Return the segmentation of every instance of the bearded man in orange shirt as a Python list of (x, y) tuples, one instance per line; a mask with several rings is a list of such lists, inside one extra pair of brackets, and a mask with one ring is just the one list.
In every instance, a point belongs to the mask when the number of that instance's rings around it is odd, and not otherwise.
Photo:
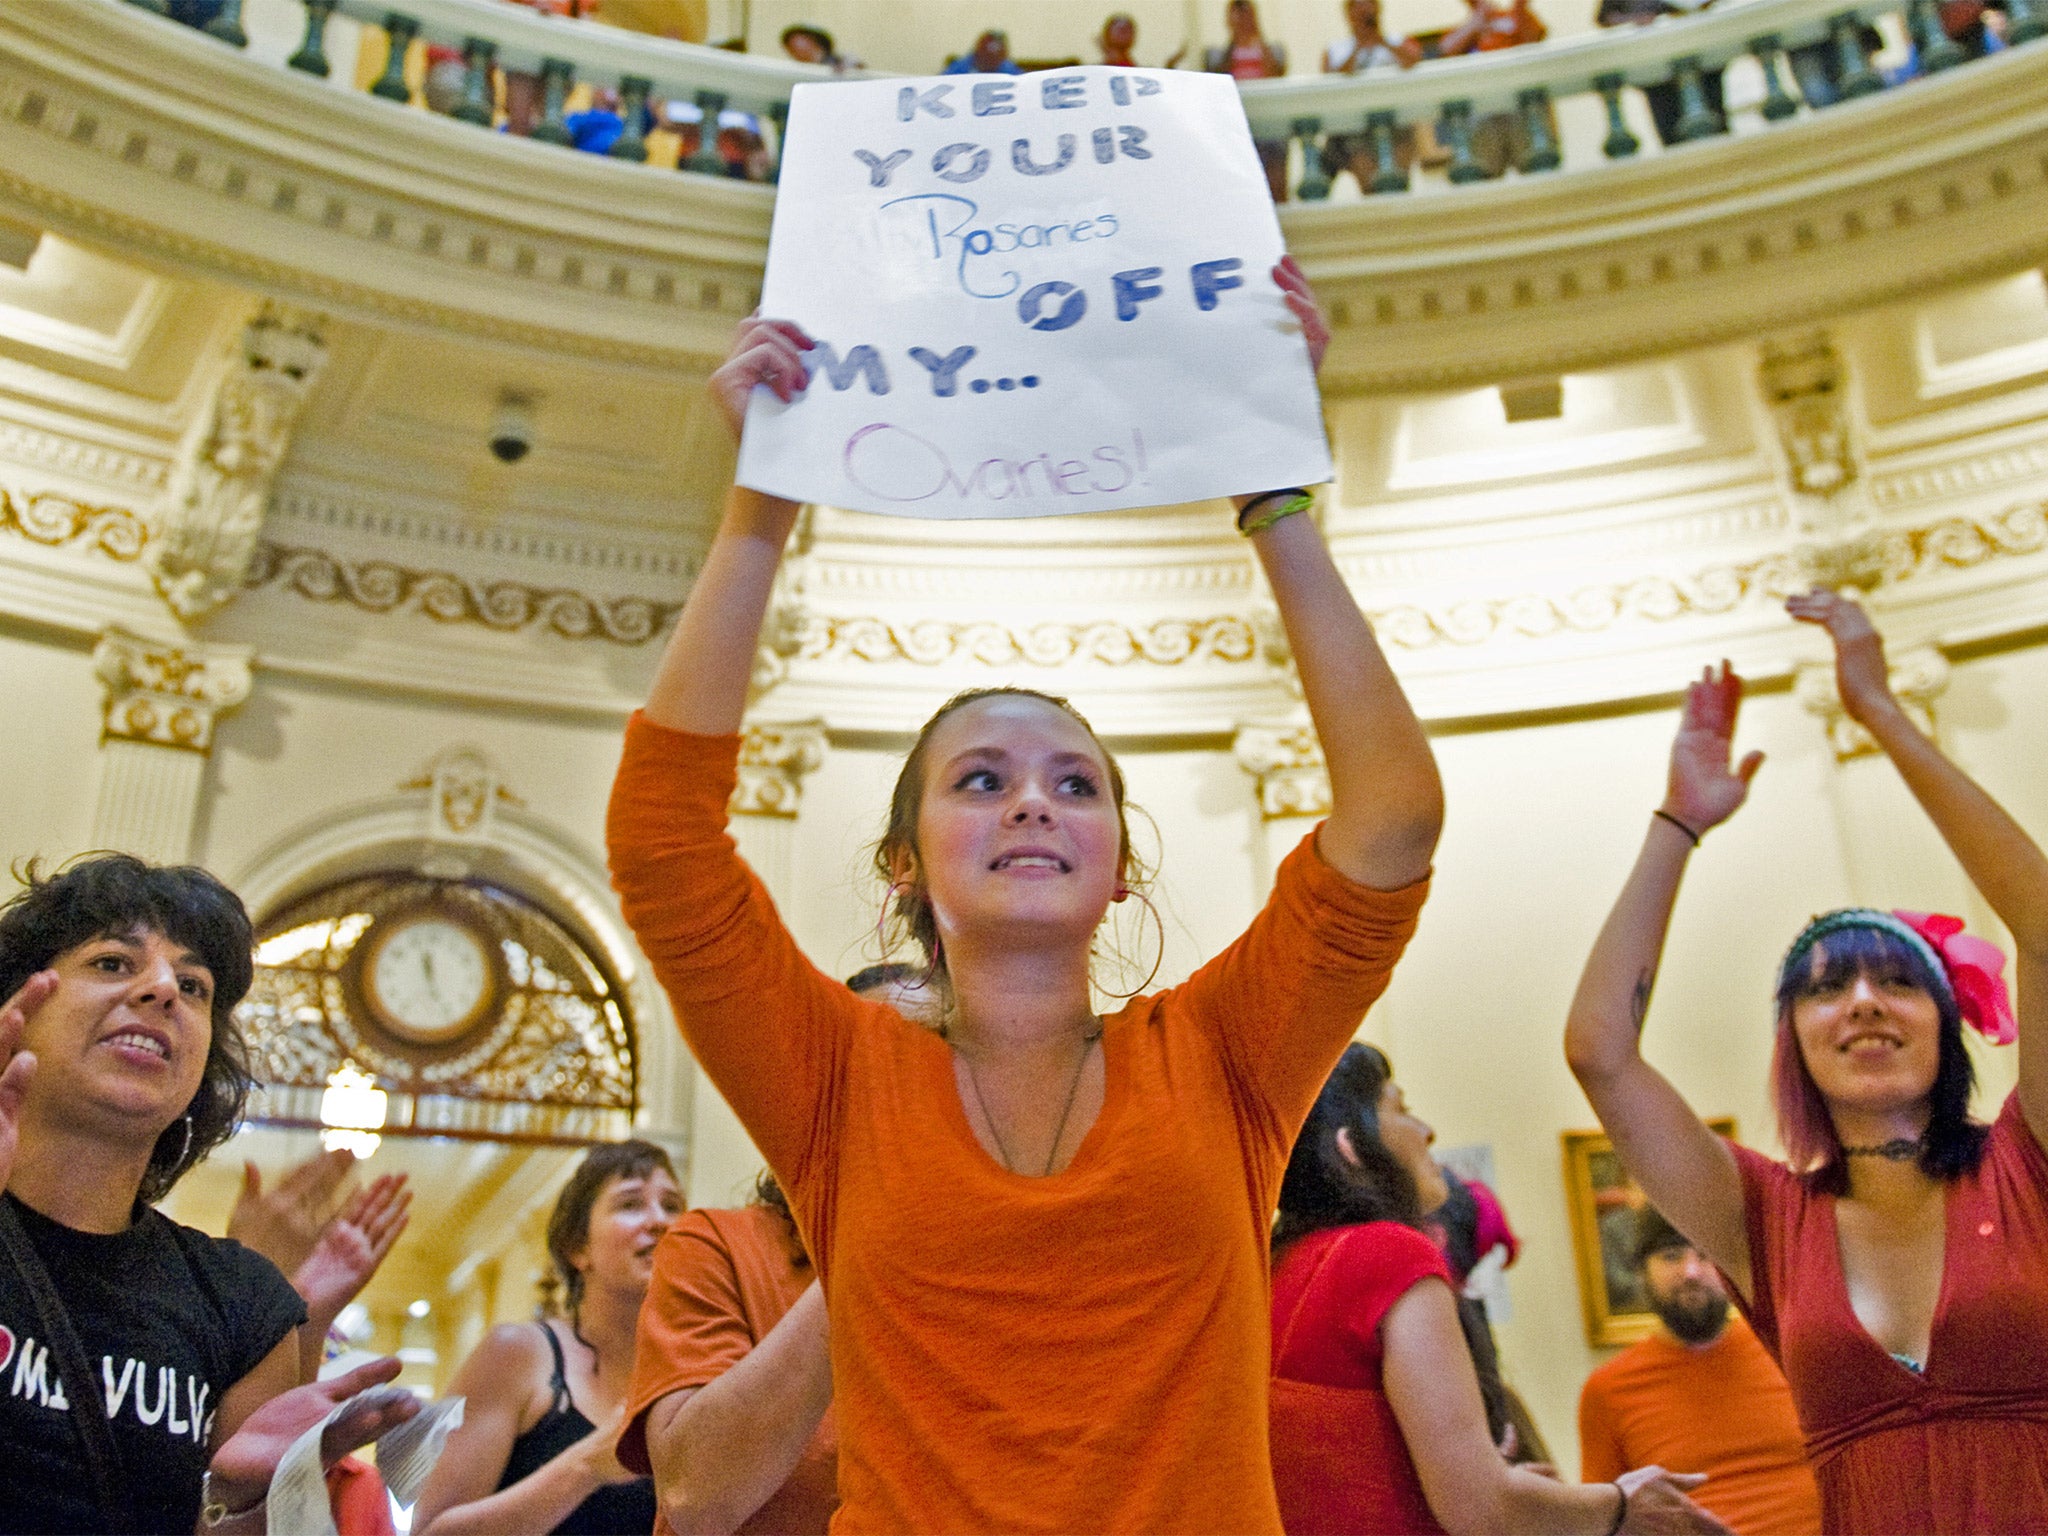
[(1661, 1329), (1593, 1370), (1582, 1390), (1579, 1412), (1583, 1482), (1610, 1481), (1631, 1468), (1654, 1464), (1708, 1477), (1691, 1497), (1743, 1536), (1810, 1536), (1821, 1529), (1820, 1502), (1788, 1386), (1778, 1368), (1743, 1320), (1734, 1314), (1720, 1273), (1659, 1212), (1645, 1206), (1638, 1215), (1635, 1260)]

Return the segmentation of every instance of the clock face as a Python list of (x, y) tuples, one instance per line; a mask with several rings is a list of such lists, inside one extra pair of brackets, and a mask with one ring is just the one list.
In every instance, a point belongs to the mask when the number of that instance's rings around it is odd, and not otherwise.
[(364, 978), (366, 995), (383, 1022), (401, 1036), (425, 1043), (441, 1043), (460, 1036), (478, 1018), (493, 990), (493, 973), (483, 942), (467, 926), (442, 917), (424, 916), (401, 920), (376, 946)]

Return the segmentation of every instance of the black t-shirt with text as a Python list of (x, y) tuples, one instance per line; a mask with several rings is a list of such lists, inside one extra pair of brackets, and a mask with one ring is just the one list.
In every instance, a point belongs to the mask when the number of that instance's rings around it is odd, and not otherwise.
[[(307, 1317), (304, 1304), (272, 1263), (230, 1240), (211, 1238), (144, 1207), (127, 1231), (112, 1235), (81, 1232), (53, 1222), (9, 1195), (0, 1195), (12, 1207), (67, 1309), (87, 1359), (96, 1365), (123, 1471), (129, 1515), (138, 1532), (191, 1533), (198, 1517), (201, 1477), (210, 1459), (212, 1419), (223, 1394), (252, 1370)], [(0, 1534), (98, 1532), (105, 1526), (68, 1394), (25, 1282), (0, 1249)]]

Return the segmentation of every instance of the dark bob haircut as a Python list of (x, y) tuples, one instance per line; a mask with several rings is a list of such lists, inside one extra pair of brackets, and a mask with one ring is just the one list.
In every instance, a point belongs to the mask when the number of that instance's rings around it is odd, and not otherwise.
[[(1393, 1073), (1387, 1057), (1373, 1045), (1356, 1042), (1346, 1047), (1313, 1106), (1291, 1152), (1281, 1186), (1273, 1245), (1276, 1253), (1303, 1237), (1325, 1228), (1387, 1220), (1415, 1227), (1420, 1221), (1419, 1199), (1413, 1177), (1380, 1139), (1377, 1109), (1381, 1094)], [(1337, 1131), (1348, 1128), (1358, 1164), (1345, 1157), (1337, 1143)]]
[(124, 938), (152, 929), (197, 955), (213, 977), (209, 1050), (201, 1085), (183, 1116), (163, 1133), (154, 1148), (138, 1194), (145, 1204), (160, 1200), (185, 1172), (235, 1133), (251, 1083), (246, 1046), (232, 1014), (253, 978), (253, 932), (241, 899), (207, 871), (191, 866), (158, 866), (122, 853), (88, 855), (46, 878), (33, 860), (14, 871), (23, 888), (0, 911), (0, 1000), (11, 996), (30, 978), (68, 951), (101, 938)]
[(646, 1140), (633, 1139), (593, 1146), (571, 1174), (557, 1198), (546, 1229), (546, 1247), (564, 1293), (566, 1314), (573, 1320), (578, 1316), (584, 1289), (584, 1277), (572, 1260), (589, 1240), (592, 1212), (606, 1185), (614, 1179), (644, 1179), (657, 1170), (676, 1177), (667, 1151)]
[(1929, 1093), (1930, 1119), (1917, 1160), (1928, 1176), (1947, 1181), (1975, 1169), (1982, 1156), (1987, 1129), (1969, 1118), (1969, 1108), (1975, 1087), (1974, 1067), (1962, 1040), (1962, 1021), (1948, 979), (1932, 971), (1924, 954), (1900, 936), (1876, 925), (1835, 928), (1809, 947), (1795, 947), (1782, 964), (1776, 991), (1777, 1021), (1771, 1069), (1774, 1101), (1782, 1140), (1791, 1166), (1823, 1193), (1844, 1194), (1848, 1187), (1847, 1163), (1825, 1099), (1810, 1074), (1793, 1028), (1793, 1007), (1801, 998), (1850, 985), (1858, 975), (1909, 984), (1927, 993), (1937, 1004), (1939, 1022), (1937, 1071)]

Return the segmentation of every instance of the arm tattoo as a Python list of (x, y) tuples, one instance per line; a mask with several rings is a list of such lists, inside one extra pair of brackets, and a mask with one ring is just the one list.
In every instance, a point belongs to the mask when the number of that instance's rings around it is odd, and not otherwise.
[(1639, 1037), (1644, 1029), (1654, 982), (1654, 971), (1646, 967), (1638, 977), (1631, 996), (1630, 1013), (1635, 1030)]

